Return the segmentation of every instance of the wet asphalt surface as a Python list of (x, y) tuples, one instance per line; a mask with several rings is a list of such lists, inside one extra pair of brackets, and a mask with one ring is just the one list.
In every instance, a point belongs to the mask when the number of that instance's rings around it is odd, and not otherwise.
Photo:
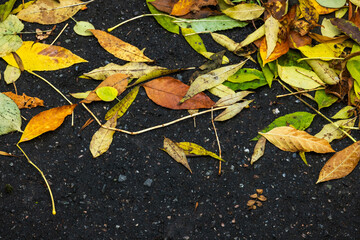
[[(268, 143), (264, 157), (253, 166), (248, 166), (255, 142), (248, 141), (277, 117), (297, 111), (312, 111), (294, 97), (276, 99), (276, 95), (287, 93), (275, 82), (272, 88), (262, 87), (247, 98), (255, 100), (251, 107), (229, 121), (216, 123), (222, 150), (222, 155), (226, 162), (222, 164), (222, 175), (218, 176), (218, 162), (208, 157), (190, 158), (189, 163), (193, 171), (193, 175), (160, 150), (164, 136), (176, 141), (194, 142), (214, 152), (219, 152), (209, 113), (196, 118), (196, 128), (192, 119), (150, 132), (135, 136), (116, 133), (110, 149), (99, 158), (93, 159), (89, 151), (89, 144), (92, 136), (99, 127), (94, 123), (80, 132), (81, 127), (91, 116), (79, 105), (75, 110), (75, 124), (72, 128), (70, 116), (60, 128), (21, 145), (30, 158), (43, 170), (51, 184), (57, 208), (57, 216), (52, 215), (49, 195), (42, 179), (38, 172), (26, 162), (25, 157), (13, 158), (0, 156), (0, 239), (357, 239), (360, 231), (360, 171), (358, 167), (347, 178), (315, 185), (318, 175), (323, 165), (333, 154), (306, 154), (310, 167), (306, 166), (296, 154), (281, 151)], [(160, 27), (152, 17), (146, 17), (126, 24), (111, 33), (139, 48), (146, 48), (145, 55), (156, 60), (155, 65), (171, 68), (198, 67), (206, 60), (190, 48), (182, 37), (169, 33)], [(68, 20), (69, 25), (57, 43), (89, 61), (63, 70), (39, 73), (66, 94), (90, 90), (97, 86), (97, 81), (77, 78), (83, 73), (111, 62), (122, 64), (126, 62), (115, 58), (100, 47), (95, 38), (78, 36), (73, 31), (74, 21)], [(75, 16), (76, 20), (90, 21), (98, 29), (104, 30), (122, 21), (141, 14), (149, 13), (144, 1), (97, 1)], [(133, 131), (139, 130), (186, 116), (188, 112), (165, 109), (150, 101), (142, 88), (138, 97), (125, 116), (118, 121), (118, 127)], [(16, 83), (18, 92), (44, 99), (46, 107), (20, 111), (27, 120), (43, 110), (67, 104), (65, 100), (42, 81), (25, 72)], [(0, 137), (0, 150), (21, 155), (15, 145), (21, 134), (13, 133)], [(249, 211), (246, 204), (256, 189), (263, 189), (267, 198), (262, 207)], [(244, 39), (253, 29), (251, 25), (247, 27), (223, 32), (237, 41)], [(101, 120), (113, 103), (98, 102), (88, 105)], [(206, 35), (202, 35), (208, 50), (214, 52), (224, 50)], [(317, 133), (326, 121), (317, 116), (307, 132)], [(331, 144), (335, 150), (340, 150), (351, 144), (350, 140), (344, 139)], [(171, 75), (185, 82), (190, 78), (192, 70)], [(333, 108), (323, 110), (325, 114), (330, 115), (343, 107), (343, 103), (337, 103)], [(47, 30), (46, 26), (26, 23), (24, 31), (33, 31), (36, 27)], [(12, 91), (13, 87), (0, 81), (0, 91)], [(61, 23), (57, 26), (56, 33), (45, 43), (50, 43), (65, 24)], [(226, 52), (233, 64), (243, 60)], [(5, 191), (5, 184), (9, 184), (14, 188), (12, 194)], [(1, 72), (5, 69), (5, 63), (0, 61)], [(35, 36), (24, 36), (24, 39), (34, 40)], [(359, 133), (352, 133), (356, 139), (360, 139)], [(257, 67), (248, 62), (245, 67)]]

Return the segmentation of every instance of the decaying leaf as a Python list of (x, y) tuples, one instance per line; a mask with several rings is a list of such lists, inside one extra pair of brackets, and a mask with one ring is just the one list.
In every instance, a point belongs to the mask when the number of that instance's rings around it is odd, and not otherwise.
[(342, 32), (351, 38), (356, 42), (359, 44), (360, 44), (360, 30), (355, 24), (350, 21), (343, 19), (337, 18), (334, 18), (330, 19), (331, 23), (335, 26)]
[(70, 105), (66, 105), (59, 107), (53, 108), (42, 112), (33, 117), (26, 126), (24, 131), (18, 143), (19, 143), (31, 140), (44, 133), (47, 132), (56, 130), (64, 121), (65, 117), (72, 113), (77, 104)]
[(330, 118), (337, 119), (347, 119), (353, 116), (355, 112), (355, 110), (356, 108), (352, 106), (347, 106), (345, 107), (340, 110), (333, 116)]
[(315, 94), (315, 101), (317, 102), (319, 110), (323, 108), (331, 106), (331, 105), (337, 101), (338, 101), (338, 97), (335, 96), (331, 94), (328, 94), (324, 91), (326, 90), (317, 90)]
[(339, 76), (338, 75), (334, 69), (330, 67), (329, 63), (321, 60), (306, 60), (306, 61), (311, 67), (316, 74), (321, 80), (327, 84), (332, 85), (337, 84), (340, 80)]
[(164, 144), (163, 146), (165, 151), (176, 161), (182, 164), (183, 165), (192, 173), (191, 169), (188, 163), (186, 156), (185, 151), (181, 148), (175, 143), (171, 140), (165, 137), (164, 140)]
[(186, 156), (209, 156), (221, 161), (225, 161), (224, 160), (214, 153), (209, 151), (205, 149), (201, 146), (197, 144), (190, 142), (176, 142), (175, 144), (184, 150)]
[(214, 102), (208, 97), (203, 93), (197, 94), (184, 103), (180, 104), (180, 101), (189, 89), (189, 86), (174, 78), (170, 77), (163, 77), (150, 81), (144, 84), (143, 85), (149, 98), (157, 104), (164, 107), (172, 109), (192, 109), (209, 108), (213, 106)]
[(357, 165), (360, 159), (360, 140), (351, 145), (341, 151), (334, 154), (325, 164), (320, 172), (319, 177), (316, 183), (324, 182), (330, 180), (342, 178), (346, 176), (352, 172)]
[(265, 9), (265, 8), (262, 7), (256, 4), (248, 3), (242, 3), (244, 4), (239, 4), (233, 7), (228, 8), (222, 12), (224, 13), (230, 17), (241, 21), (253, 20), (260, 17), (263, 13)]
[[(113, 140), (113, 136), (115, 132), (114, 130), (109, 129), (101, 127), (100, 128), (95, 134), (94, 134), (90, 143), (90, 147), (89, 148), (93, 158), (95, 158), (101, 155), (106, 152), (109, 148)], [(107, 121), (103, 126), (108, 127), (115, 128), (117, 123), (117, 119), (116, 114), (114, 116)]]
[(105, 120), (109, 120), (111, 118), (116, 114), (117, 114), (117, 118), (119, 118), (123, 116), (135, 99), (139, 91), (140, 86), (136, 86), (120, 101), (106, 113), (105, 118)]
[[(349, 133), (350, 131), (350, 129), (348, 128), (344, 128), (343, 131), (342, 131), (332, 123), (324, 125), (324, 126), (320, 132), (315, 135), (315, 137), (321, 138), (327, 140), (329, 143), (336, 139), (341, 139), (346, 136), (344, 132), (344, 131)], [(342, 120), (336, 121), (335, 124), (340, 127), (353, 127), (355, 123), (356, 119), (356, 116), (355, 118)]]
[(92, 29), (94, 30), (88, 30), (98, 39), (99, 43), (104, 49), (118, 58), (126, 61), (137, 62), (152, 62), (154, 61), (150, 59), (143, 54), (143, 52), (136, 47), (128, 43), (123, 41), (116, 37), (106, 32), (100, 30), (96, 30)]
[(242, 111), (246, 106), (247, 108), (249, 104), (255, 100), (246, 100), (246, 101), (238, 103), (235, 103), (231, 105), (228, 107), (213, 120), (216, 121), (225, 121), (232, 118)]
[(13, 15), (9, 15), (4, 22), (0, 22), (0, 57), (2, 57), (12, 52), (14, 52), (20, 48), (22, 44), (22, 40), (17, 34), (17, 33), (22, 31), (24, 27), (23, 23), (15, 16)]
[(217, 107), (231, 105), (241, 100), (245, 97), (254, 92), (248, 91), (239, 91), (241, 92), (233, 93), (235, 94), (225, 96), (220, 99), (215, 103), (214, 107)]
[(22, 125), (20, 111), (16, 104), (15, 104), (13, 100), (4, 94), (0, 93), (0, 135), (2, 135), (15, 131), (20, 131), (21, 133), (21, 123)]
[(285, 126), (283, 127), (277, 127), (266, 133), (259, 133), (281, 150), (285, 151), (296, 152), (309, 152), (314, 151), (312, 152), (322, 153), (335, 152), (330, 145), (328, 141), (313, 136), (304, 131), (298, 130), (292, 127)]
[(39, 106), (44, 106), (44, 101), (36, 97), (31, 97), (27, 96), (24, 92), (22, 95), (17, 95), (11, 92), (3, 92), (3, 94), (4, 94), (10, 98), (15, 102), (19, 109), (27, 108), (31, 108)]
[(264, 154), (266, 142), (266, 138), (262, 136), (262, 138), (261, 136), (255, 146), (253, 154), (250, 161), (251, 165), (253, 164), (261, 158)]

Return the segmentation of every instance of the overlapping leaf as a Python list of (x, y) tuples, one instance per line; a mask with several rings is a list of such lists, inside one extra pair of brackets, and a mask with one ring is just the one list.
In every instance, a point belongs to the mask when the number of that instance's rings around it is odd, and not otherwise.
[(192, 173), (192, 171), (188, 163), (186, 156), (185, 151), (181, 148), (175, 143), (171, 140), (167, 138), (164, 138), (164, 145), (163, 143), (164, 151), (165, 151), (176, 161), (184, 166)]
[(4, 94), (0, 92), (0, 135), (2, 135), (15, 131), (21, 131), (21, 123), (22, 125), (20, 111), (19, 109), (13, 100)]
[(31, 97), (27, 96), (24, 92), (22, 95), (18, 95), (11, 92), (3, 92), (3, 94), (4, 94), (10, 98), (15, 102), (19, 109), (27, 108), (31, 108), (39, 106), (44, 106), (44, 101), (36, 97)]
[[(101, 155), (106, 152), (109, 148), (113, 140), (113, 136), (115, 132), (114, 130), (109, 129), (101, 127), (100, 128), (95, 134), (94, 134), (90, 143), (90, 151), (93, 157), (94, 158), (95, 158)], [(116, 115), (115, 115), (107, 121), (104, 125), (106, 127), (114, 128), (116, 127), (117, 119)]]

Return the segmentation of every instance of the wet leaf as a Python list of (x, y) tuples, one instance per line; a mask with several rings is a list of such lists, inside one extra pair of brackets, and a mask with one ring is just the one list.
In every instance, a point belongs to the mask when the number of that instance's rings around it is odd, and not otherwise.
[(181, 104), (179, 102), (189, 89), (189, 86), (174, 78), (170, 77), (162, 77), (157, 79), (150, 81), (144, 84), (143, 85), (149, 98), (157, 104), (164, 107), (172, 109), (192, 109), (209, 108), (213, 106), (214, 102), (208, 97), (203, 93), (197, 94), (191, 98), (187, 101)]
[[(174, 19), (169, 16), (154, 16), (154, 17), (156, 20), (163, 28), (172, 33), (179, 34), (180, 30), (179, 26), (172, 22), (173, 20)], [(163, 13), (159, 11), (151, 4), (149, 3), (156, 1), (154, 0), (146, 0), (146, 2), (150, 12), (153, 14), (163, 14)]]
[(107, 78), (97, 86), (94, 90), (90, 92), (88, 96), (82, 101), (80, 102), (86, 103), (90, 103), (93, 101), (101, 101), (101, 100), (96, 93), (97, 89), (108, 86), (110, 87), (114, 87), (118, 92), (117, 96), (121, 94), (121, 93), (125, 91), (128, 84), (128, 75), (122, 74), (123, 73), (119, 73), (112, 75)]
[(274, 50), (277, 44), (279, 31), (280, 31), (280, 26), (281, 26), (280, 22), (276, 19), (274, 17), (270, 16), (265, 22), (265, 32), (267, 47), (266, 58), (269, 58), (271, 54)]
[(105, 87), (100, 87), (95, 90), (95, 91), (97, 95), (102, 101), (106, 101), (107, 102), (112, 101), (116, 98), (118, 94), (118, 90), (116, 88), (107, 86), (103, 86)]
[(21, 22), (17, 17), (13, 15), (9, 15), (5, 21), (1, 22), (0, 23), (0, 57), (2, 57), (12, 52), (14, 52), (20, 48), (22, 44), (23, 43), (21, 38), (17, 35), (17, 33), (22, 31), (24, 27), (24, 26)]
[(2, 135), (15, 131), (22, 131), (21, 128), (21, 123), (22, 125), (20, 111), (19, 109), (12, 99), (8, 97), (4, 94), (0, 93), (0, 135)]
[[(315, 135), (315, 137), (321, 138), (327, 140), (329, 143), (336, 139), (341, 139), (345, 137), (346, 136), (345, 133), (335, 126), (335, 125), (331, 123), (324, 125), (324, 126), (320, 132)], [(337, 121), (334, 123), (340, 127), (353, 127), (355, 123), (356, 119), (356, 116), (355, 118), (342, 120)], [(346, 128), (343, 129), (343, 130), (349, 133), (350, 131), (350, 129)]]
[(317, 3), (324, 7), (331, 8), (340, 8), (344, 6), (346, 2), (346, 0), (316, 0)]
[[(289, 126), (290, 125), (294, 127), (299, 130), (304, 130), (308, 128), (311, 124), (316, 114), (311, 114), (307, 112), (293, 112), (295, 113), (287, 114), (276, 119), (270, 124), (265, 128), (260, 131), (263, 133), (265, 133), (277, 127), (285, 126)], [(253, 139), (251, 140), (258, 140), (261, 136), (259, 135)]]
[(16, 1), (17, 0), (10, 0), (6, 2), (5, 3), (0, 5), (0, 22), (3, 22), (9, 15)]
[(117, 119), (123, 116), (128, 109), (131, 105), (135, 99), (139, 91), (140, 86), (136, 86), (121, 100), (113, 107), (107, 112), (105, 116), (105, 120), (109, 120), (111, 118), (116, 114), (117, 114)]
[(19, 109), (27, 108), (31, 108), (40, 106), (44, 106), (44, 101), (36, 97), (31, 97), (27, 96), (24, 92), (22, 95), (17, 95), (11, 92), (3, 92), (3, 94), (4, 94), (10, 98), (15, 102)]
[(18, 68), (14, 67), (8, 64), (4, 72), (4, 79), (7, 84), (9, 84), (13, 83), (19, 78), (21, 74), (21, 70)]
[(247, 91), (242, 91), (229, 95), (225, 96), (220, 99), (215, 103), (214, 107), (217, 107), (231, 105), (241, 100), (248, 95), (255, 92)]
[(352, 106), (347, 106), (345, 107), (340, 110), (333, 116), (330, 118), (337, 119), (347, 119), (353, 116), (355, 112), (355, 110), (356, 108)]
[(209, 89), (218, 85), (224, 82), (227, 78), (235, 73), (244, 65), (246, 61), (241, 62), (241, 63), (233, 65), (222, 67), (212, 71), (206, 74), (204, 74), (196, 78), (194, 82), (191, 85), (185, 96), (180, 100), (181, 104), (193, 96), (205, 90)]
[(84, 21), (77, 21), (73, 29), (75, 30), (73, 31), (79, 35), (84, 36), (90, 36), (94, 35), (88, 30), (92, 29), (96, 29), (95, 28), (91, 23)]
[(246, 101), (238, 103), (232, 104), (232, 105), (228, 107), (213, 120), (216, 121), (225, 121), (232, 118), (242, 111), (244, 108), (248, 107), (249, 104), (255, 100), (246, 100)]
[[(90, 143), (90, 147), (89, 148), (93, 158), (95, 158), (101, 155), (106, 152), (109, 148), (113, 140), (113, 136), (115, 132), (114, 130), (109, 129), (101, 127), (100, 128), (95, 134), (94, 134)], [(108, 120), (104, 125), (106, 127), (115, 128), (117, 123), (117, 118), (118, 117), (114, 116)]]
[(205, 149), (201, 146), (197, 144), (190, 142), (176, 142), (175, 144), (184, 150), (185, 154), (188, 156), (209, 156), (218, 160), (225, 162), (225, 161), (216, 154)]
[(260, 134), (273, 144), (280, 149), (284, 151), (297, 152), (309, 152), (314, 151), (312, 152), (322, 153), (335, 152), (331, 147), (328, 141), (313, 136), (304, 131), (298, 130), (292, 127), (285, 126), (283, 127), (277, 127), (266, 133), (258, 133)]
[(338, 98), (335, 96), (331, 94), (328, 94), (324, 91), (326, 90), (317, 90), (315, 94), (315, 101), (317, 102), (319, 110), (323, 108), (331, 106), (331, 105), (337, 101), (338, 101)]
[(354, 143), (348, 147), (339, 152), (335, 153), (325, 164), (320, 172), (319, 177), (316, 183), (324, 182), (330, 180), (342, 178), (346, 176), (352, 172), (357, 165), (360, 159), (360, 141)]
[[(87, 62), (87, 61), (79, 57), (68, 50), (59, 46), (48, 45), (41, 43), (35, 43), (31, 41), (28, 41), (23, 43), (23, 44), (16, 52), (22, 61), (25, 70), (32, 71), (49, 71), (56, 70), (69, 67), (76, 63)], [(12, 54), (5, 55), (3, 58), (8, 64), (18, 68), (18, 65)]]
[(262, 7), (256, 4), (246, 3), (242, 3), (244, 4), (239, 4), (233, 7), (228, 8), (225, 10), (223, 10), (223, 14), (224, 13), (230, 17), (241, 21), (253, 20), (259, 18), (263, 13), (265, 9)]
[(171, 140), (165, 137), (164, 140), (164, 146), (163, 144), (164, 149), (174, 160), (183, 165), (192, 173), (191, 169), (188, 163), (186, 156), (185, 151), (181, 148), (175, 143)]
[(99, 30), (88, 30), (98, 39), (99, 43), (104, 49), (118, 58), (126, 61), (137, 62), (154, 62), (143, 54), (143, 52), (136, 47), (128, 43), (123, 41), (116, 37), (106, 32)]
[(264, 154), (266, 142), (266, 138), (262, 136), (261, 136), (255, 146), (253, 154), (250, 161), (251, 165), (253, 164), (261, 158)]
[(63, 123), (66, 116), (71, 115), (73, 111), (77, 104), (71, 105), (66, 105), (59, 107), (54, 108), (41, 112), (32, 118), (27, 125), (18, 143), (19, 143), (31, 140), (47, 132), (56, 130)]
[(336, 27), (342, 32), (351, 38), (356, 42), (359, 44), (360, 44), (360, 31), (358, 27), (353, 23), (344, 19), (335, 18), (331, 18), (333, 19), (330, 19), (331, 23)]

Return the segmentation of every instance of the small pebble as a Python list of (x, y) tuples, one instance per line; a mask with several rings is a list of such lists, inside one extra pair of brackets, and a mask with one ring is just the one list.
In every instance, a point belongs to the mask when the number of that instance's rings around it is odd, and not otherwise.
[(118, 181), (121, 182), (125, 181), (127, 178), (125, 175), (120, 174), (118, 178)]
[(144, 182), (145, 187), (146, 186), (151, 187), (151, 186), (153, 182), (153, 180), (149, 178)]

